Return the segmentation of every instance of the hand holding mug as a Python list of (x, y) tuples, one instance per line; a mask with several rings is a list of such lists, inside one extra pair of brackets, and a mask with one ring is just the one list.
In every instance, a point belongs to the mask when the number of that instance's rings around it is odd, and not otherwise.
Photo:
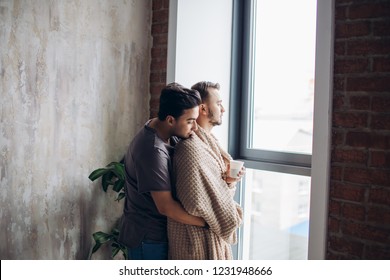
[(240, 181), (245, 174), (246, 170), (247, 169), (243, 166), (244, 162), (235, 160), (231, 160), (229, 164), (228, 164), (226, 181), (227, 183), (231, 183)]

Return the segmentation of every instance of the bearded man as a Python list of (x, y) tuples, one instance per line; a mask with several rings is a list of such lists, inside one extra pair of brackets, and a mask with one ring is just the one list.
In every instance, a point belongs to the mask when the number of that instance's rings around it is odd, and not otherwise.
[(231, 245), (236, 243), (237, 239), (236, 232), (242, 221), (242, 209), (233, 199), (236, 187), (236, 182), (240, 180), (245, 173), (245, 166), (241, 170), (236, 178), (228, 177), (229, 162), (232, 158), (219, 144), (217, 139), (211, 132), (214, 127), (222, 124), (222, 116), (225, 111), (219, 93), (220, 87), (218, 83), (206, 82), (202, 81), (191, 87), (200, 93), (202, 102), (199, 106), (199, 115), (197, 119), (198, 128), (191, 137), (176, 145), (173, 161), (174, 194), (189, 214), (203, 218), (207, 224), (204, 228), (181, 223), (168, 218), (169, 259), (199, 260), (228, 260), (232, 259)]

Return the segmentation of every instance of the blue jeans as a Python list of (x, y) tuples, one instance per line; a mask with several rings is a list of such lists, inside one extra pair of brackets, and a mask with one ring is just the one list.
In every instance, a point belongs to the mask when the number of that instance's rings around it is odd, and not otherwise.
[(150, 240), (144, 240), (138, 247), (132, 248), (127, 247), (128, 251), (128, 259), (133, 260), (167, 260), (168, 258), (168, 243), (166, 242), (158, 242)]

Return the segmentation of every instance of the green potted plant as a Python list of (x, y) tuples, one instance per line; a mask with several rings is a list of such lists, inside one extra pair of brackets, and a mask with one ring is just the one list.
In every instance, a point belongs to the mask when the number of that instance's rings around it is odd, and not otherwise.
[[(106, 167), (96, 169), (87, 177), (92, 181), (94, 181), (101, 177), (101, 184), (104, 192), (108, 192), (107, 191), (111, 185), (112, 186), (112, 190), (118, 193), (118, 197), (114, 200), (118, 202), (125, 197), (124, 187), (125, 183), (125, 173), (123, 160), (120, 162), (113, 162), (109, 163)], [(127, 259), (127, 250), (126, 246), (120, 243), (118, 239), (119, 234), (118, 223), (113, 227), (110, 233), (106, 233), (101, 231), (95, 232), (92, 236), (95, 242), (95, 244), (90, 253), (89, 258), (91, 258), (91, 255), (97, 251), (103, 244), (111, 244), (111, 257), (113, 258), (121, 251), (125, 259)]]

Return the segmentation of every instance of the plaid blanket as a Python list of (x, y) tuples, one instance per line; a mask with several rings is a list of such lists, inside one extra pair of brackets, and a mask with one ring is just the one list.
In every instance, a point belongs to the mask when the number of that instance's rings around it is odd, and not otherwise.
[(236, 231), (242, 221), (242, 209), (233, 199), (236, 188), (235, 184), (229, 184), (223, 179), (226, 173), (227, 165), (231, 157), (228, 153), (221, 148), (216, 138), (200, 127), (192, 137), (177, 144), (173, 160), (174, 179), (176, 196), (188, 213), (197, 216), (203, 217), (209, 225), (210, 229), (182, 224), (168, 219), (169, 259), (186, 259), (226, 260), (232, 258), (231, 244), (235, 244), (237, 240)]

